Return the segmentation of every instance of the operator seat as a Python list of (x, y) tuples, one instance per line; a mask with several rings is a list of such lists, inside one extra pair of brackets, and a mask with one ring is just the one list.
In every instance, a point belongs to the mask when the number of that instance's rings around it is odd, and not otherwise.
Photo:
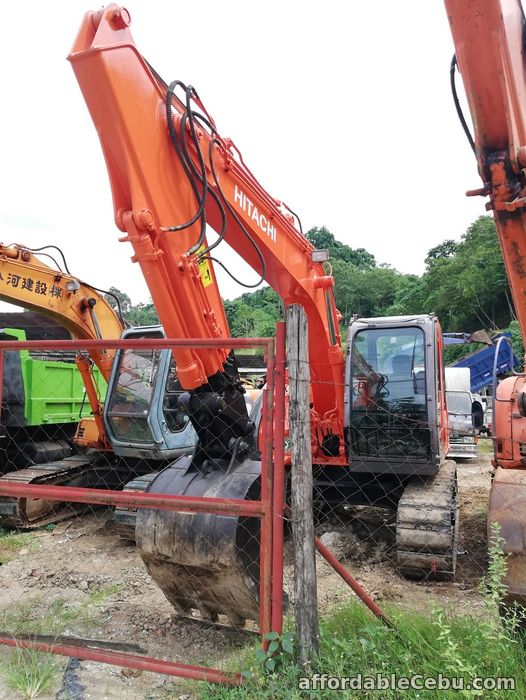
[(414, 375), (412, 365), (412, 357), (409, 355), (395, 355), (392, 359), (393, 372), (389, 377), (389, 381), (387, 387), (389, 391), (389, 396), (393, 399), (413, 398), (415, 394), (415, 386)]

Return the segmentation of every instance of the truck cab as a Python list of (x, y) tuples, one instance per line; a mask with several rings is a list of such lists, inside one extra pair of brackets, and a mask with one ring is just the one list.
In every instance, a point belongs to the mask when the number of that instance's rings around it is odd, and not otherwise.
[(447, 367), (445, 371), (446, 391), (446, 401), (449, 423), (449, 448), (448, 457), (455, 458), (474, 459), (477, 455), (477, 432), (482, 428), (484, 421), (482, 402), (480, 398), (471, 392), (471, 376), (469, 367)]

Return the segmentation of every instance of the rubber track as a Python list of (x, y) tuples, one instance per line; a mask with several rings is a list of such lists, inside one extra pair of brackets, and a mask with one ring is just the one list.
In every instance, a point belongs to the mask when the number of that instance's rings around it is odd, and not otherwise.
[[(46, 505), (45, 501), (22, 498), (0, 497), (0, 526), (6, 526), (20, 528), (29, 528), (59, 521), (71, 517), (80, 508), (86, 508), (81, 504), (50, 504)], [(0, 477), (0, 482), (9, 482), (19, 484), (67, 485), (73, 479), (77, 480), (83, 473), (92, 470), (96, 455), (76, 455), (67, 458), (6, 473)], [(30, 509), (36, 506), (32, 514)]]
[[(120, 538), (124, 540), (135, 541), (135, 528), (137, 508), (130, 508), (117, 506), (114, 511), (113, 522), (113, 532)], [(124, 492), (131, 491), (144, 493), (147, 489), (149, 485), (157, 475), (157, 471), (152, 473), (140, 476), (125, 485), (123, 489)]]
[(408, 578), (417, 578), (440, 579), (453, 577), (455, 573), (457, 549), (458, 519), (456, 464), (452, 460), (443, 461), (437, 474), (427, 479), (414, 477), (404, 491), (398, 505), (396, 533), (397, 563), (399, 571)]

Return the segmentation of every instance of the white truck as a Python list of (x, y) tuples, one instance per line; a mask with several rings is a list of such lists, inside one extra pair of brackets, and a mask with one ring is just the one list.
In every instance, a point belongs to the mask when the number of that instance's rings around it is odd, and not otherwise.
[(484, 423), (484, 415), (482, 401), (480, 396), (471, 392), (471, 384), (470, 369), (462, 367), (445, 367), (446, 400), (449, 422), (449, 447), (448, 458), (459, 458), (472, 459), (477, 456), (477, 436)]

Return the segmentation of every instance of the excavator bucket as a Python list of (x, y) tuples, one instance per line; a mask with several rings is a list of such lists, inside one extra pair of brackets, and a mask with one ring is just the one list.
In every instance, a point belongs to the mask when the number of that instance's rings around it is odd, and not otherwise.
[(503, 583), (507, 586), (507, 592), (503, 603), (508, 606), (515, 602), (526, 606), (526, 470), (512, 469), (506, 469), (499, 467), (496, 471), (491, 488), (488, 521), (489, 538), (494, 537), (492, 526), (497, 522), (499, 526), (499, 534), (503, 541), (502, 546), (504, 551), (507, 555), (507, 572)]
[[(192, 610), (199, 611), (203, 619), (217, 623), (219, 615), (225, 615), (233, 626), (242, 626), (247, 619), (259, 620), (259, 540), (260, 522), (258, 518), (202, 513), (193, 514), (170, 511), (139, 509), (136, 522), (136, 543), (149, 573), (162, 590), (168, 600), (181, 615), (191, 615)], [(190, 466), (192, 457), (182, 457), (158, 474), (146, 490), (151, 493), (187, 495), (200, 497), (227, 498), (254, 500), (260, 497), (260, 462), (247, 459), (229, 472), (217, 471), (204, 475)]]

